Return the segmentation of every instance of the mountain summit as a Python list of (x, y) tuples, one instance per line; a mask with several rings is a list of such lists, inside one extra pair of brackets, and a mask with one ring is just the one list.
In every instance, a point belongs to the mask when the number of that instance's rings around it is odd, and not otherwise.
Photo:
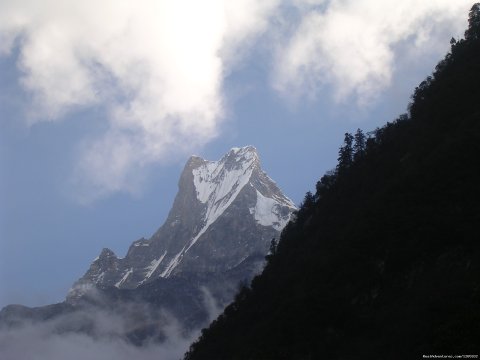
[[(0, 329), (22, 329), (35, 323), (51, 326), (51, 334), (82, 333), (98, 341), (115, 339), (137, 345), (154, 342), (167, 342), (177, 337), (171, 328), (179, 329), (183, 341), (204, 327), (232, 300), (239, 284), (249, 282), (264, 266), (272, 238), (278, 238), (282, 229), (296, 209), (294, 205), (261, 169), (258, 153), (253, 146), (232, 149), (217, 161), (209, 161), (194, 155), (188, 160), (178, 182), (178, 192), (165, 222), (150, 239), (141, 239), (133, 242), (124, 258), (120, 258), (112, 250), (105, 248), (91, 264), (84, 276), (74, 283), (64, 302), (31, 309), (20, 305), (9, 305), (0, 311)], [(104, 325), (115, 324), (113, 328)]]
[[(178, 182), (179, 189), (166, 221), (150, 239), (141, 239), (133, 242), (124, 258), (119, 258), (109, 249), (103, 249), (100, 255), (94, 260), (86, 274), (76, 282), (69, 292), (67, 300), (74, 302), (92, 287), (106, 288), (114, 286), (120, 289), (132, 289), (159, 278), (186, 277), (198, 274), (224, 273), (233, 270), (253, 256), (258, 255), (262, 259), (267, 252), (271, 239), (278, 236), (281, 230), (289, 220), (295, 205), (282, 193), (273, 180), (262, 171), (257, 150), (252, 146), (233, 148), (218, 161), (209, 161), (193, 155), (187, 162)], [(258, 271), (262, 265), (248, 267)], [(244, 274), (249, 279), (253, 274)]]

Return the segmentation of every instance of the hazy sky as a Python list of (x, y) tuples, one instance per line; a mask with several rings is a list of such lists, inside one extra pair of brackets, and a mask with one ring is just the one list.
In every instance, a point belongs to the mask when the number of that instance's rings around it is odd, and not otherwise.
[(325, 171), (334, 167), (344, 133), (361, 128), (368, 132), (405, 112), (414, 87), (430, 73), (449, 48), (450, 37), (463, 37), (469, 9), (474, 2), (462, 0), (284, 0), (163, 0), (106, 0), (102, 1), (30, 0), (0, 0), (0, 307), (10, 303), (38, 305), (61, 301), (72, 283), (84, 273), (103, 247), (109, 247), (122, 257), (133, 240), (150, 236), (163, 222), (175, 196), (179, 174), (190, 153), (215, 161), (233, 146), (256, 145), (265, 170), (297, 205)]

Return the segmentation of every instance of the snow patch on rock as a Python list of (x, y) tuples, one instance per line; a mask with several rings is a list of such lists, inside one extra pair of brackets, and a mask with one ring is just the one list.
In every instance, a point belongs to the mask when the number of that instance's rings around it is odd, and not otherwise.
[(257, 199), (255, 207), (250, 209), (250, 213), (254, 215), (255, 220), (261, 225), (266, 226), (271, 226), (280, 231), (287, 223), (290, 219), (290, 214), (283, 215), (281, 211), (281, 206), (287, 206), (293, 209), (295, 208), (293, 204), (286, 204), (284, 199), (273, 198), (269, 198), (264, 196), (256, 189)]
[(165, 250), (165, 251), (159, 259), (155, 259), (151, 261), (150, 265), (147, 267), (147, 271), (148, 271), (146, 275), (145, 280), (151, 277), (151, 276), (156, 270), (165, 257), (167, 253), (167, 250)]
[(114, 286), (118, 288), (124, 283), (131, 273), (133, 273), (133, 268), (128, 269), (123, 276)]
[[(219, 161), (207, 161), (199, 167), (192, 170), (194, 179), (194, 183), (198, 200), (207, 205), (204, 218), (204, 225), (192, 240), (186, 251), (206, 232), (210, 225), (216, 221), (232, 203), (245, 185), (249, 183), (254, 168), (257, 163), (258, 159), (255, 148), (249, 146), (242, 148), (234, 148)], [(233, 165), (234, 167), (228, 168)]]

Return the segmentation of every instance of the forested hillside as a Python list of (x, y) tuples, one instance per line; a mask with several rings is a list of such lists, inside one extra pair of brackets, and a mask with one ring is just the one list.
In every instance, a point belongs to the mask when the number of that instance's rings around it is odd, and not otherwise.
[(480, 354), (480, 160), (480, 4), (475, 4), (469, 14), (469, 25), (464, 39), (451, 41), (451, 49), (432, 74), (415, 89), (407, 114), (370, 133), (346, 134), (344, 143), (339, 152), (338, 166), (320, 179), (313, 193), (307, 193), (295, 220), (287, 224), (277, 245), (273, 243), (266, 268), (250, 285), (242, 288), (234, 301), (203, 334), (186, 355), (187, 360), (209, 359), (419, 359), (428, 354)]

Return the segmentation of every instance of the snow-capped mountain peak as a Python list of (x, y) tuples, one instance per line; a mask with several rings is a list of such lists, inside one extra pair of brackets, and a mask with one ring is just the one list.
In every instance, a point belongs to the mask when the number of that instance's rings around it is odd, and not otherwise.
[(239, 193), (249, 182), (254, 170), (259, 164), (258, 156), (255, 148), (251, 146), (240, 148), (232, 148), (220, 161), (205, 161), (199, 166), (192, 170), (193, 176), (193, 181), (195, 186), (197, 198), (201, 203), (206, 204), (206, 209), (204, 215), (204, 226), (194, 238), (189, 246), (189, 249), (207, 229), (212, 224), (217, 220), (236, 198)]
[(277, 237), (295, 209), (294, 203), (282, 193), (273, 180), (262, 171), (257, 150), (252, 146), (233, 148), (217, 161), (209, 161), (193, 155), (188, 161), (179, 180), (179, 189), (171, 210), (163, 226), (149, 239), (141, 239), (133, 242), (125, 258), (117, 258), (113, 252), (105, 249), (83, 277), (75, 284), (83, 286), (87, 283), (93, 283), (99, 286), (115, 286), (121, 288), (133, 288), (160, 277), (167, 278), (183, 273), (194, 272), (223, 272), (235, 267), (248, 257), (255, 254), (261, 258), (267, 253), (271, 238)]

